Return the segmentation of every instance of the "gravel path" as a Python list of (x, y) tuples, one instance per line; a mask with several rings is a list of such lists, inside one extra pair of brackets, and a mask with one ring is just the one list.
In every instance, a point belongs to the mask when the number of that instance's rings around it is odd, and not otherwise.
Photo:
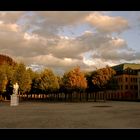
[(0, 128), (140, 128), (140, 102), (133, 102), (107, 101), (106, 103), (102, 102), (98, 102), (78, 103), (62, 103), (28, 102), (23, 102), (19, 103), (19, 106), (12, 107), (10, 106), (10, 102), (1, 102), (0, 105)]

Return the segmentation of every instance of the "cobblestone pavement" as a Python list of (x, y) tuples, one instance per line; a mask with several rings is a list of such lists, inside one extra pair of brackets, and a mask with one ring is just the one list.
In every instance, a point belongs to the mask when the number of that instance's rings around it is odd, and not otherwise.
[(10, 106), (10, 102), (0, 102), (0, 128), (140, 128), (140, 102), (125, 102), (115, 101), (99, 102), (77, 103), (58, 103), (36, 102), (31, 102), (27, 101), (25, 102), (21, 102), (20, 101), (19, 106)]

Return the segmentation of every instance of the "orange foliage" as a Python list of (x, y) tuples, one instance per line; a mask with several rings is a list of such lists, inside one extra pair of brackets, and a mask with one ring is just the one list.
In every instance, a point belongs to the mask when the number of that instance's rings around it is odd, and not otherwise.
[(93, 77), (93, 81), (92, 79), (93, 84), (99, 86), (97, 87), (103, 88), (105, 85), (106, 87), (106, 85), (115, 73), (115, 71), (111, 68), (107, 66), (108, 67), (97, 70), (95, 75)]
[(15, 66), (14, 65), (16, 64), (11, 57), (8, 57), (10, 56), (0, 54), (0, 65), (5, 64), (5, 63), (11, 65)]
[(84, 76), (84, 72), (83, 74), (80, 70), (80, 67), (77, 67), (67, 73), (64, 74), (63, 78), (63, 82), (66, 88), (77, 89), (83, 89), (87, 88), (87, 82), (85, 77)]

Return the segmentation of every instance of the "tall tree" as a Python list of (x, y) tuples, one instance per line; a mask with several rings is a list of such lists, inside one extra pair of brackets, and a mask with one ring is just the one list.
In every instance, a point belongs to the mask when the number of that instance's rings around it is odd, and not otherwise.
[(106, 96), (105, 92), (106, 94), (106, 90), (108, 86), (108, 84), (111, 80), (113, 76), (114, 76), (116, 72), (111, 68), (108, 66), (106, 66), (106, 68), (99, 69), (94, 73), (92, 81), (94, 85), (98, 87), (99, 90), (103, 90), (104, 91), (104, 99), (106, 99), (106, 98), (105, 95)]
[(42, 89), (42, 91), (53, 92), (59, 89), (59, 85), (57, 77), (55, 76), (52, 70), (48, 69), (44, 69), (44, 70), (45, 71), (41, 72), (40, 77), (40, 89)]
[(73, 93), (71, 92), (75, 91), (80, 92), (80, 101), (81, 99), (81, 92), (87, 88), (87, 82), (83, 72), (81, 72), (80, 67), (75, 67), (75, 68), (71, 70), (68, 72), (64, 73), (64, 75), (62, 79), (65, 89), (66, 87), (67, 92)]
[(41, 80), (40, 73), (35, 72), (33, 77), (32, 78), (31, 91), (30, 90), (31, 94), (34, 93), (32, 94), (37, 94), (41, 93), (41, 89), (42, 91), (40, 84), (41, 84)]
[(29, 73), (26, 69), (25, 65), (22, 63), (20, 63), (20, 65), (19, 63), (15, 69), (12, 80), (13, 83), (17, 82), (19, 85), (19, 92), (23, 94), (26, 93), (28, 93), (30, 91), (31, 87), (31, 78)]
[(10, 84), (8, 84), (11, 79), (13, 75), (13, 71), (14, 67), (9, 65), (10, 64), (5, 64), (7, 63), (0, 65), (0, 74), (1, 72), (0, 79), (0, 91), (3, 97), (5, 98), (6, 97), (8, 99), (10, 99), (10, 94), (12, 93), (8, 92), (7, 88), (8, 90), (8, 85)]

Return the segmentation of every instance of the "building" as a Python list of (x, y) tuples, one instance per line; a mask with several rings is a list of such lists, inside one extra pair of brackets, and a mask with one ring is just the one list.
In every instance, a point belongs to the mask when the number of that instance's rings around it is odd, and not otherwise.
[(134, 100), (136, 99), (140, 99), (140, 64), (129, 63), (125, 63), (123, 64), (117, 65), (112, 67), (116, 72), (115, 79), (117, 82), (118, 87), (117, 90), (114, 91), (118, 98), (121, 99), (131, 99), (129, 100), (134, 99)]

